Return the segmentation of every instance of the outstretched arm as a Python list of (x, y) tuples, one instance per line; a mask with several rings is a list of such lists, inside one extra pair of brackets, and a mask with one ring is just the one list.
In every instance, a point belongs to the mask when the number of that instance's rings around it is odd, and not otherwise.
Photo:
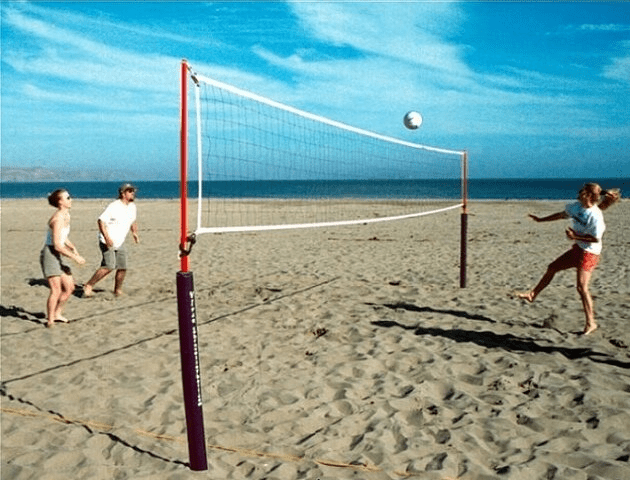
[(568, 214), (564, 211), (560, 212), (558, 212), (545, 217), (540, 217), (530, 214), (529, 215), (530, 218), (537, 222), (545, 222), (559, 220), (568, 218)]

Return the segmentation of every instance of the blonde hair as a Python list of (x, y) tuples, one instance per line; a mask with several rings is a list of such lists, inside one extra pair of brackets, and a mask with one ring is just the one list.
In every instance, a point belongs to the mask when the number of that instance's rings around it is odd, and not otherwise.
[(596, 203), (600, 200), (602, 193), (602, 187), (598, 184), (593, 182), (589, 182), (584, 184), (580, 192), (584, 192), (588, 194), (592, 197), (594, 202)]

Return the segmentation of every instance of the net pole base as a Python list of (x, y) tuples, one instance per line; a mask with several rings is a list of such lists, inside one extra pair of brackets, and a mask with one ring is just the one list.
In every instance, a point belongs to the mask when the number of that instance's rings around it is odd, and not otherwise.
[(190, 468), (195, 471), (208, 470), (203, 417), (200, 375), (198, 342), (195, 297), (192, 272), (181, 272), (177, 272), (177, 291), (180, 349), (183, 386), (183, 392), (185, 408)]

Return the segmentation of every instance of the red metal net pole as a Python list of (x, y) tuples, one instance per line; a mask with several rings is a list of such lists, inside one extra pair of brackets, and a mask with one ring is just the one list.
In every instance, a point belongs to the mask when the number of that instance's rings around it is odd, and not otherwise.
[[(188, 231), (187, 233), (188, 223), (187, 199), (188, 195), (187, 182), (188, 158), (188, 111), (187, 92), (188, 66), (186, 60), (183, 59), (181, 67), (181, 121), (180, 144), (180, 247), (180, 251), (184, 249), (187, 243)], [(188, 272), (189, 266), (188, 255), (181, 254), (180, 259), (180, 268), (182, 272)]]
[(190, 251), (186, 246), (188, 241), (187, 182), (188, 156), (188, 125), (187, 90), (188, 68), (187, 62), (183, 59), (181, 69), (181, 130), (180, 134), (181, 172), (180, 200), (181, 224), (180, 248), (181, 270), (176, 275), (181, 366), (190, 466), (193, 471), (208, 470), (203, 418), (197, 325), (197, 321), (193, 275), (189, 270), (189, 263), (188, 259)]

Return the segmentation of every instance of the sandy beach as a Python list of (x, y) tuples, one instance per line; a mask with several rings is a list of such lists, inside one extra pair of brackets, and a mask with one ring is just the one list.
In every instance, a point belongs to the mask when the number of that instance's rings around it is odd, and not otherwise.
[(548, 263), (570, 246), (564, 235), (565, 221), (536, 224), (526, 214), (546, 215), (562, 209), (565, 202), (474, 202), (470, 204), (467, 289), (459, 289), (459, 210), (398, 222), (319, 229), (201, 236), (191, 255), (199, 319), (199, 342), (208, 472), (189, 470), (180, 368), (175, 287), (179, 214), (177, 201), (141, 199), (137, 201), (141, 244), (128, 243), (132, 261), (122, 298), (113, 296), (113, 277), (98, 283), (93, 298), (81, 298), (81, 287), (99, 265), (96, 219), (109, 200), (74, 200), (71, 237), (88, 264), (72, 268), (78, 288), (64, 310), (70, 322), (45, 329), (45, 302), (49, 292), (37, 261), (52, 208), (43, 200), (2, 200), (1, 303), (1, 477), (8, 480), (99, 479), (374, 479), (525, 479), (630, 480), (630, 234), (630, 202), (624, 201), (607, 211), (603, 256), (591, 283), (599, 329), (590, 336), (579, 335), (585, 322), (572, 271), (561, 273), (533, 305), (510, 297), (512, 292), (531, 288), (543, 273)]

